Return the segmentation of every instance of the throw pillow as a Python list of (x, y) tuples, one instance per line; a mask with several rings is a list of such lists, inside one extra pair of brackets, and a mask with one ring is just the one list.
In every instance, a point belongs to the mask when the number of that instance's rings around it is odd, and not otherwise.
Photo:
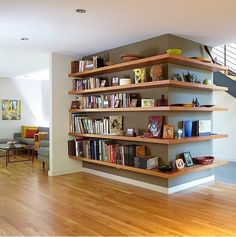
[(35, 129), (26, 129), (26, 136), (24, 137), (29, 138), (34, 138), (34, 136), (38, 131)]
[(37, 130), (39, 128), (35, 126), (21, 126), (21, 137), (25, 138), (26, 136), (26, 129), (33, 129)]

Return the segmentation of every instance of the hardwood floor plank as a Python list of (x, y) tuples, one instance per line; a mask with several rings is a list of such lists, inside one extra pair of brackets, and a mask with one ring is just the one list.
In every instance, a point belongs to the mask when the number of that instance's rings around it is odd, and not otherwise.
[(160, 235), (164, 236), (199, 235), (236, 235), (235, 221), (236, 217), (236, 185), (227, 184), (219, 182), (201, 185), (169, 196), (140, 188), (84, 173), (79, 173), (54, 177), (48, 177), (47, 172), (43, 171), (41, 164), (37, 162), (33, 164), (26, 162), (11, 164), (6, 168), (3, 160), (0, 160), (0, 235), (60, 235), (119, 236), (151, 236)]

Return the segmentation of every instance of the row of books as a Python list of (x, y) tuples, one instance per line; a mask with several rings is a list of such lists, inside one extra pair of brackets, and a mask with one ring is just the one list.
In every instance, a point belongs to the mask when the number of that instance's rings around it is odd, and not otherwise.
[(68, 140), (68, 153), (70, 156), (83, 157), (90, 159), (109, 162), (112, 163), (129, 166), (133, 166), (139, 168), (146, 169), (150, 169), (158, 167), (158, 157), (152, 157), (146, 155), (146, 146), (140, 145), (131, 145), (117, 144), (110, 140), (89, 140), (77, 139), (75, 140)]
[(73, 90), (83, 90), (92, 89), (96, 88), (103, 87), (107, 86), (108, 81), (109, 80), (96, 77), (89, 77), (91, 78), (79, 79), (74, 79), (73, 82)]
[(122, 116), (111, 116), (105, 117), (101, 119), (97, 119), (86, 117), (81, 117), (81, 114), (72, 113), (71, 133), (77, 133), (98, 134), (104, 134), (117, 135), (121, 135), (123, 125)]
[(92, 56), (94, 57), (90, 60), (81, 60), (83, 59), (76, 61), (72, 61), (71, 64), (71, 73), (81, 72), (94, 69), (96, 68), (103, 67), (105, 64), (104, 58), (103, 58), (96, 56)]
[(123, 93), (119, 93), (117, 94), (100, 95), (94, 96), (84, 96), (78, 97), (78, 101), (80, 101), (80, 107), (81, 109), (86, 108), (125, 108), (130, 107), (132, 99), (136, 98), (136, 95), (138, 94), (130, 93), (132, 94)]

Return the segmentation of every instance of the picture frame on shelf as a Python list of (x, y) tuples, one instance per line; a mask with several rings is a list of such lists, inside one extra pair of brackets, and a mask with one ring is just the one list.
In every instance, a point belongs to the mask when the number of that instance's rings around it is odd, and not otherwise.
[(119, 108), (120, 106), (120, 101), (121, 103), (120, 99), (117, 99), (114, 104), (114, 108)]
[(130, 106), (128, 107), (137, 107), (137, 105), (138, 99), (132, 99), (130, 103)]
[(141, 107), (154, 107), (155, 100), (153, 98), (151, 99), (142, 99), (141, 102)]
[(163, 130), (163, 138), (165, 139), (169, 139), (174, 138), (174, 126), (172, 125), (164, 125)]
[(115, 76), (117, 77), (113, 77), (112, 80), (112, 86), (118, 86), (119, 84), (119, 77)]
[(103, 79), (102, 79), (100, 83), (100, 87), (106, 87), (106, 84), (107, 80)]
[(193, 164), (193, 160), (190, 152), (184, 152), (183, 154), (182, 152), (182, 157), (183, 157), (185, 161), (186, 167), (192, 166)]
[(183, 159), (179, 158), (180, 159), (176, 159), (175, 164), (177, 169), (180, 170), (184, 168), (185, 167)]
[(80, 101), (76, 100), (77, 101), (72, 101), (71, 104), (71, 109), (80, 109)]
[(136, 136), (136, 133), (134, 132), (134, 128), (127, 128), (126, 131), (126, 136), (128, 136), (132, 137)]

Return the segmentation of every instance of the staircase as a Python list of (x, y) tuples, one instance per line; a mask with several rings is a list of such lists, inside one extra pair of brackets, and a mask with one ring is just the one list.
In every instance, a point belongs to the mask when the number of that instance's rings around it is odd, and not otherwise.
[(225, 86), (229, 88), (228, 93), (236, 98), (236, 43), (232, 43), (230, 44), (224, 45), (213, 48), (212, 53), (213, 57), (215, 61), (229, 68), (228, 69), (228, 74), (226, 75), (220, 72), (216, 72), (213, 76), (214, 84), (221, 86)]

